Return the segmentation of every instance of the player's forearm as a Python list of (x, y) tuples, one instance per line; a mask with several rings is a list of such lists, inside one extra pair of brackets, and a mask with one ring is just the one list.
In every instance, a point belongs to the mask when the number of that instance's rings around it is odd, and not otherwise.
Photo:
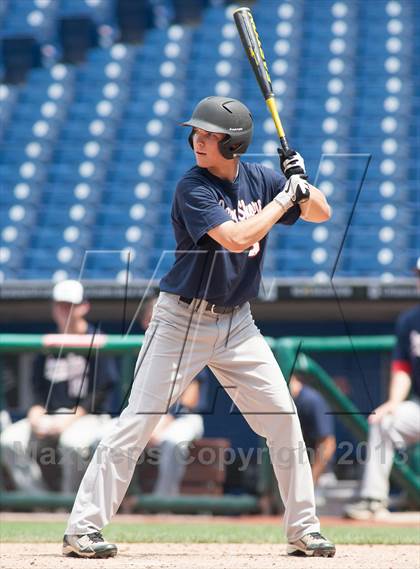
[(257, 242), (264, 238), (277, 221), (284, 215), (284, 210), (274, 201), (266, 205), (261, 212), (239, 223), (232, 224), (231, 236), (232, 244), (236, 252), (241, 252), (247, 249)]
[(169, 426), (175, 419), (173, 415), (169, 413), (163, 415), (156, 426), (153, 432), (149, 441), (149, 446), (155, 446), (160, 444), (162, 435), (166, 430)]
[(46, 411), (44, 407), (40, 405), (33, 405), (29, 410), (27, 416), (27, 417), (32, 428), (36, 428), (36, 426), (40, 418), (41, 417), (45, 415)]
[(200, 396), (200, 390), (198, 381), (194, 380), (187, 388), (181, 397), (180, 401), (186, 408), (192, 409), (198, 405)]
[(335, 437), (332, 435), (330, 435), (321, 440), (317, 445), (315, 449), (315, 454), (312, 466), (312, 474), (314, 482), (316, 483), (328, 464), (332, 457), (335, 451), (336, 447)]
[(411, 379), (409, 374), (403, 370), (396, 370), (392, 372), (389, 391), (389, 397), (385, 402), (375, 409), (373, 413), (370, 415), (368, 420), (370, 424), (377, 424), (381, 422), (386, 415), (394, 413), (397, 408), (408, 396), (411, 388)]
[(401, 371), (394, 371), (391, 376), (391, 379), (389, 391), (389, 401), (396, 405), (404, 401), (408, 397), (411, 387), (411, 379), (408, 373), (404, 371), (400, 370)]
[(308, 222), (320, 223), (328, 220), (331, 216), (331, 209), (323, 193), (317, 188), (311, 185), (310, 186), (310, 199), (304, 203), (300, 204), (301, 212), (301, 218)]

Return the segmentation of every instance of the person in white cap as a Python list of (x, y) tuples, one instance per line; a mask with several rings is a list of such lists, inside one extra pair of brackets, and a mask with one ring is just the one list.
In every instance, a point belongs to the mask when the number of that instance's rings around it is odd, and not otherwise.
[[(35, 361), (32, 379), (34, 401), (25, 418), (10, 425), (0, 435), (1, 461), (14, 486), (18, 490), (34, 493), (49, 489), (40, 464), (60, 463), (61, 467), (61, 483), (53, 488), (68, 493), (76, 491), (88, 462), (93, 445), (97, 443), (107, 425), (111, 422), (109, 397), (117, 379), (117, 368), (114, 358), (99, 356), (93, 352), (90, 359), (84, 354), (69, 352), (60, 355), (52, 354), (39, 356)], [(86, 318), (91, 306), (84, 298), (84, 290), (80, 281), (66, 280), (55, 284), (52, 293), (52, 315), (59, 334), (93, 334), (95, 330)]]
[[(360, 496), (361, 500), (346, 507), (344, 513), (346, 517), (359, 520), (383, 519), (389, 516), (388, 508), (389, 482), (395, 450), (403, 448), (420, 441), (420, 302), (415, 306), (401, 313), (398, 318), (396, 326), (396, 343), (392, 357), (390, 386), (388, 400), (375, 409), (368, 419), (370, 426), (367, 447), (367, 459), (363, 474)], [(415, 269), (420, 289), (420, 256)]]

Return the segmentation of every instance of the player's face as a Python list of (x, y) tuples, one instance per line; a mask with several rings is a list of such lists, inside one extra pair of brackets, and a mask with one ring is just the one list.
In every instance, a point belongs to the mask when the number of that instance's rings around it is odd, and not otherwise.
[(193, 133), (193, 146), (194, 152), (198, 166), (205, 168), (217, 166), (226, 160), (221, 154), (218, 147), (218, 143), (223, 139), (225, 135), (220, 133), (213, 133), (198, 128), (194, 128)]
[(52, 306), (52, 312), (53, 318), (57, 325), (60, 331), (64, 331), (66, 329), (72, 329), (74, 325), (78, 323), (86, 314), (88, 310), (88, 304), (84, 303), (76, 305), (66, 302), (54, 302)]

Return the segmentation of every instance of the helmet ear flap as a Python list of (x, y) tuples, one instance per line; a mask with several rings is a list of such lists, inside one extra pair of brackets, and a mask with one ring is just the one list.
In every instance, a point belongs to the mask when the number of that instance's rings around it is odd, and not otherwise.
[(233, 143), (231, 135), (226, 135), (224, 139), (219, 142), (219, 150), (224, 158), (229, 159), (233, 159), (237, 154), (241, 154), (246, 151), (247, 145), (241, 142), (239, 143)]
[(233, 159), (233, 155), (230, 148), (231, 138), (231, 136), (227, 135), (219, 142), (218, 147), (220, 152), (224, 158), (229, 159)]

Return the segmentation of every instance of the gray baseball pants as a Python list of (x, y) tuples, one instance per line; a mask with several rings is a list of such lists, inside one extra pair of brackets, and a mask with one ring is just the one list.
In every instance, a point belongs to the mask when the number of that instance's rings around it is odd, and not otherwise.
[(99, 531), (112, 519), (125, 495), (137, 461), (160, 418), (177, 399), (196, 375), (207, 365), (225, 388), (253, 430), (266, 439), (285, 510), (284, 520), (285, 532), (289, 541), (295, 541), (307, 533), (319, 531), (319, 522), (316, 516), (312, 475), (295, 406), (273, 353), (253, 321), (248, 302), (230, 314), (219, 315), (205, 310), (206, 302), (185, 304), (176, 295), (161, 293), (153, 311), (153, 316), (137, 361), (134, 379), (127, 407), (123, 411), (112, 431), (101, 440), (82, 481), (67, 526), (66, 534), (83, 534)]
[(387, 501), (390, 487), (389, 479), (393, 463), (395, 449), (402, 449), (413, 443), (420, 441), (420, 401), (414, 401), (404, 401), (398, 406), (393, 414), (388, 414), (378, 423), (370, 425), (368, 438), (366, 464), (363, 475), (361, 490), (361, 498), (369, 498), (383, 501)]

